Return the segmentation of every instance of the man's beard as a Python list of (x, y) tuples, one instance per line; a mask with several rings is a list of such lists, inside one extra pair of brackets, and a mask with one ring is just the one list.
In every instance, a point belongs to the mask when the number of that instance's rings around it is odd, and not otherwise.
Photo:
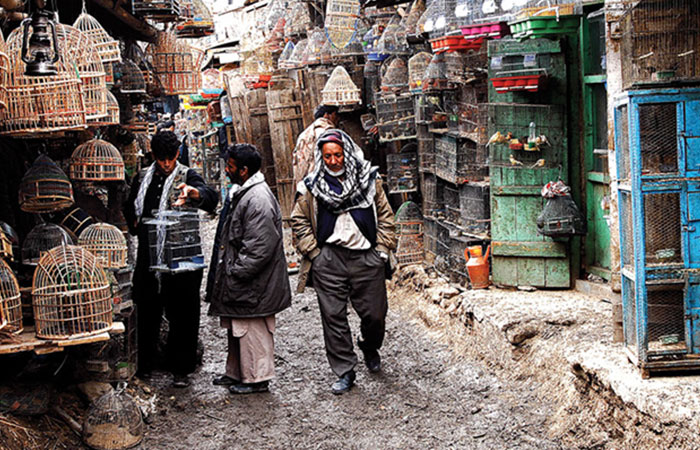
[(227, 172), (227, 175), (230, 181), (234, 184), (241, 185), (242, 187), (243, 181), (240, 175), (240, 172), (237, 170), (236, 172), (232, 174)]

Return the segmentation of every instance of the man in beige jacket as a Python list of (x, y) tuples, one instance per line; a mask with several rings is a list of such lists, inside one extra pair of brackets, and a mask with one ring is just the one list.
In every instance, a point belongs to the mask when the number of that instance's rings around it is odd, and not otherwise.
[(294, 183), (295, 188), (301, 180), (314, 169), (314, 157), (317, 139), (327, 130), (336, 128), (339, 122), (338, 111), (339, 107), (330, 105), (319, 105), (314, 112), (314, 122), (299, 135), (292, 156)]
[(304, 257), (297, 289), (301, 293), (309, 280), (309, 272), (317, 293), (322, 319), (327, 357), (333, 371), (339, 378), (331, 387), (333, 394), (346, 393), (354, 384), (357, 359), (347, 318), (347, 304), (349, 300), (361, 320), (361, 338), (358, 343), (370, 372), (378, 372), (381, 367), (379, 349), (384, 341), (387, 298), (385, 280), (385, 266), (390, 252), (396, 245), (393, 214), (375, 167), (365, 160), (361, 150), (346, 133), (333, 128), (323, 133), (318, 140), (315, 153), (315, 169), (300, 184), (301, 191), (292, 214), (292, 227), (297, 243), (297, 248)]

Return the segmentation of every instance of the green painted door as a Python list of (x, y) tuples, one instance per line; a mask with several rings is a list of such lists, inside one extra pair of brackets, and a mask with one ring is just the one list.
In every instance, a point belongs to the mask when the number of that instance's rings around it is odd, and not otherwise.
[(608, 222), (610, 199), (610, 179), (608, 169), (608, 147), (607, 102), (605, 51), (605, 22), (604, 9), (602, 3), (586, 9), (581, 29), (582, 69), (584, 117), (584, 132), (583, 147), (585, 174), (586, 213), (588, 224), (588, 232), (585, 238), (584, 253), (584, 270), (609, 280), (611, 267), (610, 250), (610, 230)]

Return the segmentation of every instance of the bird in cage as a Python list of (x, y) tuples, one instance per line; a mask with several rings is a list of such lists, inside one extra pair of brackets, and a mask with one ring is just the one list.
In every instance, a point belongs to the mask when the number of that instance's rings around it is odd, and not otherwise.
[(512, 138), (512, 134), (513, 133), (509, 132), (505, 135), (503, 135), (500, 131), (496, 131), (490, 138), (486, 145), (487, 147), (493, 143), (502, 144), (509, 142)]
[(514, 158), (513, 154), (510, 154), (509, 156), (509, 160), (512, 166), (522, 166), (523, 164), (522, 162)]

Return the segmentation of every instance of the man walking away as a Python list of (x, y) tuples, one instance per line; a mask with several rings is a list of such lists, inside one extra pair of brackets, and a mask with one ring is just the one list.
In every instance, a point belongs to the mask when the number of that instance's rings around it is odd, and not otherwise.
[(220, 317), (221, 325), (227, 329), (228, 351), (225, 374), (212, 380), (215, 385), (228, 385), (231, 393), (242, 394), (268, 391), (269, 380), (274, 377), (274, 347), (275, 315), (291, 305), (291, 294), (282, 237), (282, 219), (279, 205), (260, 171), (262, 160), (256, 148), (249, 144), (238, 144), (228, 148), (226, 156), (226, 172), (233, 186), (222, 210), (216, 235), (208, 281), (206, 300), (210, 302), (209, 314)]
[(314, 122), (301, 133), (297, 139), (296, 145), (292, 155), (294, 183), (295, 189), (299, 182), (314, 169), (314, 159), (316, 143), (319, 137), (327, 130), (337, 128), (339, 122), (338, 107), (330, 105), (319, 105), (314, 112)]

